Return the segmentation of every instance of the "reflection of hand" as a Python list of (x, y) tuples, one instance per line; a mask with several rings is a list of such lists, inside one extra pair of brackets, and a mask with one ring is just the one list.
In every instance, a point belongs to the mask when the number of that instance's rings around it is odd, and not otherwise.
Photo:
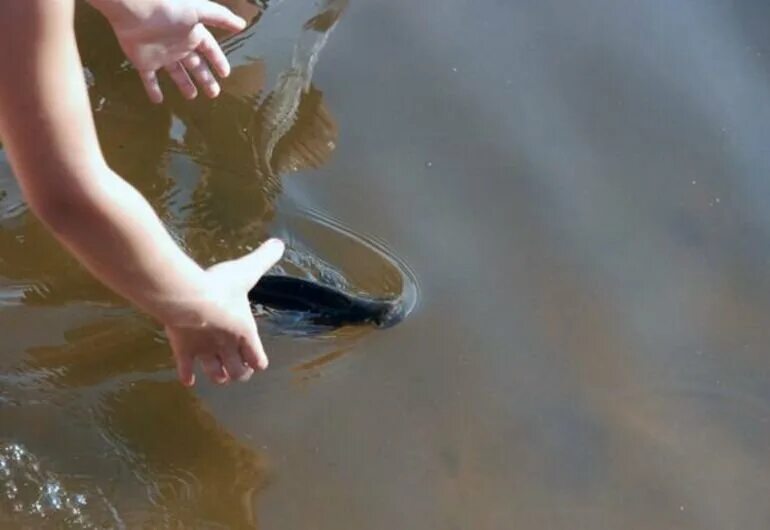
[(247, 291), (283, 256), (284, 244), (278, 240), (270, 240), (251, 253), (239, 259), (217, 264), (207, 270), (204, 291), (210, 293), (195, 311), (203, 320), (203, 326), (166, 326), (166, 332), (175, 356), (180, 382), (191, 387), (195, 381), (193, 371), (196, 358), (201, 362), (204, 372), (215, 383), (248, 380), (256, 369), (264, 370), (268, 363), (247, 297)]
[(220, 77), (229, 75), (230, 65), (221, 48), (206, 26), (211, 26), (234, 32), (244, 29), (246, 22), (221, 5), (207, 0), (91, 0), (92, 4), (103, 13), (110, 22), (125, 54), (138, 71), (151, 101), (158, 103), (164, 99), (158, 82), (157, 71), (164, 68), (185, 97), (191, 99), (197, 96), (196, 82), (208, 97), (216, 97), (220, 91), (219, 85), (210, 68), (209, 63)]

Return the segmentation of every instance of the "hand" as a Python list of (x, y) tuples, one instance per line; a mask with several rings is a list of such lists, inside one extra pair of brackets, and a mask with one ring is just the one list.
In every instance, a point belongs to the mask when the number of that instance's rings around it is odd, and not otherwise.
[(202, 301), (203, 308), (197, 313), (204, 317), (203, 326), (166, 326), (166, 332), (173, 350), (180, 381), (188, 387), (195, 384), (194, 365), (196, 358), (201, 362), (203, 370), (212, 382), (222, 384), (231, 381), (248, 381), (255, 371), (267, 369), (268, 360), (258, 335), (255, 321), (247, 297), (248, 290), (282, 257), (284, 249), (282, 241), (273, 239), (265, 243), (252, 253), (236, 260), (220, 263), (205, 271), (206, 281), (205, 291), (211, 293), (206, 301)]
[(219, 94), (220, 86), (212, 72), (210, 65), (221, 78), (229, 75), (230, 65), (219, 44), (205, 26), (214, 26), (233, 33), (244, 29), (247, 22), (223, 6), (208, 0), (92, 0), (93, 4), (107, 17), (126, 56), (138, 71), (150, 100), (156, 103), (162, 102), (163, 96), (157, 77), (158, 70), (164, 69), (175, 83), (184, 97), (192, 99), (197, 96), (196, 82), (206, 95), (213, 98)]

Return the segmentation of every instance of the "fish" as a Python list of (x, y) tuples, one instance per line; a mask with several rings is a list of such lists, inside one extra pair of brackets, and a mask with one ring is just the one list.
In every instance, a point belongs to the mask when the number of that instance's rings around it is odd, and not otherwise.
[(382, 329), (390, 328), (401, 322), (406, 317), (406, 308), (398, 298), (378, 298), (355, 294), (315, 281), (283, 274), (269, 274), (262, 277), (248, 292), (248, 299), (257, 314), (266, 309), (272, 311), (290, 312), (300, 314), (304, 322), (320, 327), (337, 328), (345, 326), (370, 326)]

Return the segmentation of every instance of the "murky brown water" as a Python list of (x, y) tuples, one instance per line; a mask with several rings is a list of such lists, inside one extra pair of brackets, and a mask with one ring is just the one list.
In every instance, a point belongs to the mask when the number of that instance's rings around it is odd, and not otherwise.
[[(262, 326), (272, 368), (246, 385), (184, 389), (175, 382), (167, 347), (158, 329), (103, 290), (44, 232), (25, 207), (4, 159), (0, 160), (0, 525), (4, 528), (112, 527), (116, 528), (509, 529), (767, 529), (770, 523), (770, 244), (770, 39), (766, 31), (770, 10), (763, 1), (551, 1), (351, 1), (331, 35), (301, 29), (318, 7), (296, 0), (273, 2), (252, 28), (229, 46), (236, 71), (219, 100), (151, 107), (98, 18), (82, 10), (78, 23), (101, 138), (110, 163), (148, 197), (183, 244), (204, 264), (241, 254), (270, 233), (288, 238), (293, 249), (286, 266), (369, 291), (395, 293), (404, 288), (399, 266), (415, 272), (420, 302), (405, 323), (387, 331), (343, 330), (327, 338), (294, 337), (278, 324)], [(310, 91), (302, 97), (295, 122), (291, 96), (316, 58)]]

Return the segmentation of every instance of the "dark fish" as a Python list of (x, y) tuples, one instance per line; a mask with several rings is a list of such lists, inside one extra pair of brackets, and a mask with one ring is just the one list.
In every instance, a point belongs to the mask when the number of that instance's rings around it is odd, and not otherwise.
[(371, 325), (381, 328), (391, 327), (401, 321), (405, 315), (403, 304), (395, 300), (370, 298), (351, 294), (339, 289), (301, 278), (279, 275), (264, 275), (248, 294), (248, 298), (253, 306), (261, 306), (270, 310), (300, 313), (307, 322), (320, 326), (338, 327), (356, 325)]

